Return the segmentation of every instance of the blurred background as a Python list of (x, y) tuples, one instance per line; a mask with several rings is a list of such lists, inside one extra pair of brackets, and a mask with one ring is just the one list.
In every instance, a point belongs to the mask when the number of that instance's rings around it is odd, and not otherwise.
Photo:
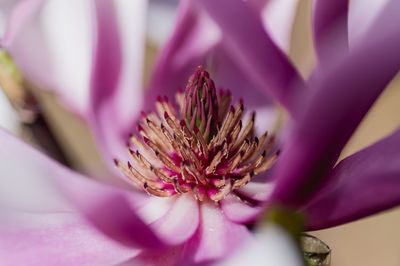
[[(0, 65), (0, 84), (2, 88), (0, 92), (0, 126), (6, 128), (26, 141), (47, 153), (56, 159), (79, 171), (93, 173), (93, 168), (100, 177), (107, 171), (102, 164), (86, 125), (59, 105), (52, 94), (36, 89), (27, 89), (32, 85), (26, 84), (22, 87), (9, 81), (4, 65)], [(332, 266), (345, 266), (358, 265), (369, 266), (384, 265), (393, 266), (400, 265), (400, 230), (398, 226), (400, 222), (400, 207), (359, 221), (327, 230), (318, 231), (310, 233), (320, 238), (332, 248)], [(400, 77), (398, 76), (384, 92), (361, 124), (343, 152), (341, 159), (371, 144), (390, 133), (400, 125)], [(144, 82), (146, 83), (158, 50), (165, 42), (171, 32), (174, 22), (177, 1), (160, 1), (150, 1), (147, 17), (147, 33)], [(311, 30), (311, 0), (306, 0), (299, 3), (291, 40), (290, 58), (304, 77), (308, 77), (315, 64), (315, 58), (312, 41)]]

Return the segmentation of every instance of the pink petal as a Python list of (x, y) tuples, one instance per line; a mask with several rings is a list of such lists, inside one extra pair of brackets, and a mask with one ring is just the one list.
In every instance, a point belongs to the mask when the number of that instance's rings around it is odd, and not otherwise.
[[(274, 97), (292, 113), (296, 109), (294, 99), (298, 93), (297, 91), (303, 83), (302, 79), (288, 59), (278, 47), (273, 42), (265, 30), (261, 20), (256, 11), (244, 2), (240, 0), (228, 1), (224, 0), (220, 1), (202, 0), (201, 3), (213, 19), (220, 27), (230, 53), (232, 57), (247, 75), (256, 84), (258, 84), (257, 88), (266, 95), (270, 95)], [(225, 12), (228, 5), (230, 12)]]
[(49, 90), (56, 93), (61, 101), (73, 111), (81, 115), (85, 112), (88, 102), (88, 89), (90, 66), (90, 47), (91, 43), (90, 26), (90, 4), (86, 1), (73, 0), (69, 1), (56, 0), (52, 1), (36, 0), (18, 1), (9, 19), (5, 34), (2, 39), (2, 45), (8, 51), (23, 74), (27, 79), (40, 88)]
[[(268, 101), (268, 97), (262, 91), (254, 90), (257, 86), (252, 77), (240, 66), (241, 62), (237, 62), (227, 48), (224, 40), (219, 33), (218, 27), (200, 7), (194, 1), (181, 1), (178, 11), (178, 16), (174, 32), (167, 44), (160, 54), (151, 83), (151, 92), (147, 98), (150, 107), (157, 94), (173, 95), (177, 88), (184, 88), (190, 75), (198, 65), (203, 64), (210, 72), (218, 87), (229, 88), (233, 95), (244, 99), (247, 106), (257, 107), (263, 105)], [(263, 15), (263, 22), (266, 28), (271, 31), (271, 37), (283, 50), (288, 50), (294, 14), (297, 4), (297, 0), (288, 1), (269, 1), (267, 5), (261, 1), (254, 1), (250, 3), (256, 7), (256, 12)], [(242, 93), (250, 89), (252, 93), (244, 94)]]
[(120, 263), (134, 256), (138, 251), (124, 246), (113, 241), (95, 229), (90, 223), (86, 221), (82, 215), (72, 212), (61, 212), (57, 213), (15, 213), (1, 218), (0, 227), (0, 254), (2, 265), (105, 265), (112, 265)]
[(146, 224), (136, 215), (128, 201), (121, 195), (109, 197), (97, 202), (95, 206), (90, 206), (90, 209), (83, 209), (88, 219), (100, 230), (109, 237), (125, 245), (140, 248), (144, 248), (155, 249), (163, 247), (166, 242), (162, 242)]
[(245, 202), (235, 195), (231, 193), (224, 199), (220, 202), (221, 208), (227, 218), (231, 221), (237, 223), (244, 223), (253, 222), (256, 218), (262, 211), (263, 208), (260, 206), (250, 206), (250, 204)]
[(271, 194), (273, 188), (273, 184), (265, 182), (255, 182), (253, 181), (240, 188), (236, 190), (236, 192), (249, 198), (256, 201), (266, 201), (269, 197)]
[[(225, 89), (229, 89), (235, 99), (239, 98), (243, 99), (246, 107), (250, 108), (252, 112), (254, 108), (271, 107), (271, 100), (266, 95), (255, 89), (256, 85), (242, 70), (239, 65), (235, 62), (230, 54), (227, 50), (225, 43), (222, 41), (212, 49), (208, 55), (212, 60), (212, 77), (215, 82), (217, 87), (221, 87)], [(245, 91), (251, 91), (251, 93), (242, 93)]]
[(255, 231), (255, 238), (252, 238), (242, 244), (242, 248), (238, 250), (224, 261), (219, 261), (217, 265), (228, 266), (252, 265), (257, 266), (269, 265), (290, 266), (299, 266), (304, 265), (303, 259), (298, 251), (298, 248), (292, 237), (285, 230), (278, 226), (273, 224), (269, 224)]
[(0, 160), (7, 163), (0, 164), (0, 211), (24, 211), (32, 213), (52, 213), (64, 212), (85, 213), (95, 226), (112, 238), (131, 246), (159, 247), (163, 245), (150, 229), (135, 213), (132, 206), (127, 202), (134, 201), (139, 205), (145, 195), (122, 190), (96, 182), (86, 177), (72, 171), (56, 163), (9, 134), (0, 130)]
[(182, 246), (177, 246), (163, 249), (155, 250), (144, 250), (139, 254), (133, 258), (123, 263), (122, 265), (129, 265), (136, 266), (134, 265), (147, 266), (166, 266), (185, 265), (189, 264), (179, 264), (180, 257), (182, 252)]
[(142, 201), (137, 201), (136, 199), (131, 203), (135, 210), (138, 215), (148, 224), (150, 224), (161, 218), (163, 216), (167, 214), (167, 213), (172, 207), (174, 205), (175, 199), (174, 197), (161, 198), (157, 197), (150, 197), (146, 195), (146, 199)]
[(288, 0), (284, 1), (276, 0), (271, 0), (265, 1), (263, 2), (268, 2), (262, 10), (262, 16), (263, 22), (266, 28), (272, 39), (276, 44), (282, 50), (288, 53), (290, 48), (293, 25), (296, 14), (297, 8), (300, 1), (298, 0)]
[(244, 241), (245, 241), (252, 236), (245, 226), (234, 223), (226, 219), (218, 206), (211, 202), (203, 202), (200, 206), (201, 223), (199, 228), (195, 235), (188, 241), (185, 247), (183, 258), (187, 263), (194, 262), (194, 263), (223, 258), (232, 252)]
[(391, 0), (381, 0), (369, 1), (367, 5), (364, 0), (352, 0), (349, 7), (349, 19), (348, 24), (349, 40), (349, 44), (351, 48), (358, 42), (362, 40), (365, 36), (365, 34), (383, 9)]
[(177, 89), (185, 87), (188, 79), (198, 65), (205, 64), (210, 52), (218, 43), (220, 39), (218, 28), (202, 10), (198, 6), (196, 2), (188, 0), (182, 0), (179, 5), (174, 30), (171, 37), (159, 55), (155, 68), (153, 72), (150, 86), (151, 90), (146, 99), (146, 108), (153, 108), (153, 104), (155, 99), (158, 94), (172, 96), (176, 93)]
[(346, 158), (338, 164), (330, 175), (326, 184), (314, 199), (310, 205), (306, 207), (308, 229), (316, 230), (334, 226), (359, 219), (372, 214), (391, 208), (400, 204), (400, 152), (398, 148), (400, 144), (400, 132), (398, 129), (395, 133), (361, 151)]
[(314, 44), (317, 54), (319, 63), (323, 66), (330, 63), (335, 57), (347, 54), (348, 48), (348, 32), (347, 28), (348, 10), (349, 1), (347, 0), (326, 1), (322, 0), (317, 0), (313, 2), (313, 26)]
[(198, 227), (199, 223), (199, 214), (198, 203), (196, 199), (194, 199), (193, 195), (187, 195), (183, 194), (185, 195), (178, 196), (173, 205), (165, 215), (153, 223), (152, 222), (151, 227), (158, 237), (162, 239), (164, 243), (168, 243), (170, 245), (178, 245), (184, 242), (192, 236)]
[[(349, 56), (339, 62), (333, 70), (311, 83), (311, 90), (315, 92), (310, 98), (303, 101), (307, 104), (304, 112), (293, 129), (290, 139), (286, 145), (286, 149), (281, 156), (276, 168), (275, 179), (277, 183), (273, 196), (274, 200), (296, 207), (306, 202), (319, 186), (327, 169), (331, 168), (337, 159), (341, 150), (373, 103), (400, 68), (400, 54), (398, 50), (400, 43), (400, 30), (398, 26), (400, 17), (393, 11), (392, 6), (387, 6), (381, 17), (385, 23), (377, 23), (371, 29), (366, 40), (350, 52)], [(393, 0), (392, 5), (396, 7), (400, 2)]]
[(41, 88), (47, 89), (55, 92), (63, 103), (89, 121), (102, 153), (108, 162), (112, 165), (112, 158), (122, 153), (121, 148), (126, 141), (128, 133), (134, 125), (134, 121), (142, 107), (143, 88), (141, 83), (143, 72), (146, 5), (147, 1), (143, 0), (133, 1), (120, 0), (116, 1), (83, 1), (77, 0), (65, 1), (61, 0), (43, 1), (20, 1), (11, 16), (7, 32), (2, 41), (5, 48), (9, 51), (24, 75), (29, 80)]
[(7, 22), (2, 25), (7, 24), (4, 28), (4, 33), (1, 39), (1, 44), (5, 47), (9, 46), (10, 44), (17, 36), (36, 14), (41, 6), (45, 0), (36, 0), (32, 1), (26, 0), (24, 1), (3, 1), (1, 8), (2, 12), (3, 22)]
[(144, 48), (144, 30), (146, 1), (119, 1), (113, 2), (105, 0), (95, 1), (96, 35), (95, 46), (93, 58), (93, 68), (90, 85), (90, 106), (89, 114), (90, 124), (99, 148), (106, 162), (110, 164), (110, 168), (114, 170), (112, 158), (126, 154), (125, 143), (143, 104), (142, 100), (143, 92), (141, 83)]

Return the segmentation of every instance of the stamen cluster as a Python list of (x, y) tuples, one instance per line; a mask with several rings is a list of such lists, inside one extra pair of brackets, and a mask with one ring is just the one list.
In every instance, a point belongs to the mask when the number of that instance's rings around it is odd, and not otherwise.
[(138, 131), (142, 139), (134, 135), (129, 138), (134, 148), (128, 144), (128, 149), (132, 159), (125, 164), (115, 159), (116, 166), (127, 178), (151, 195), (162, 197), (167, 197), (177, 194), (192, 193), (200, 202), (208, 198), (214, 201), (218, 201), (224, 198), (230, 192), (243, 186), (250, 181), (252, 177), (268, 170), (274, 163), (278, 156), (278, 152), (270, 155), (274, 140), (266, 131), (260, 138), (254, 136), (255, 113), (253, 112), (245, 125), (241, 124), (244, 111), (243, 101), (231, 106), (231, 93), (221, 89), (217, 98), (214, 82), (209, 78), (209, 74), (200, 66), (190, 78), (185, 93), (178, 91), (176, 98), (180, 112), (170, 103), (167, 97), (158, 97), (156, 103), (157, 114), (153, 113), (142, 113), (141, 120), (138, 126)]

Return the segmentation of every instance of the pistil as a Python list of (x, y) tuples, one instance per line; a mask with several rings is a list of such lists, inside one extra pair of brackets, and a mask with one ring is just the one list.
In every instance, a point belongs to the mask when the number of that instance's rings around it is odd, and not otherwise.
[(190, 78), (185, 92), (179, 91), (176, 95), (176, 100), (179, 106), (178, 110), (170, 103), (167, 97), (158, 97), (156, 103), (157, 114), (153, 113), (142, 113), (142, 118), (138, 126), (138, 130), (141, 140), (132, 134), (128, 148), (131, 160), (125, 164), (115, 159), (116, 166), (128, 179), (151, 195), (161, 197), (168, 197), (176, 194), (191, 193), (201, 202), (207, 198), (218, 202), (231, 192), (247, 184), (253, 177), (270, 169), (278, 158), (279, 152), (272, 153), (274, 138), (266, 132), (259, 138), (254, 135), (255, 113), (253, 112), (244, 127), (242, 120), (244, 112), (244, 105), (242, 101), (232, 106), (230, 92), (221, 89), (217, 95), (214, 83), (207, 72), (200, 66)]

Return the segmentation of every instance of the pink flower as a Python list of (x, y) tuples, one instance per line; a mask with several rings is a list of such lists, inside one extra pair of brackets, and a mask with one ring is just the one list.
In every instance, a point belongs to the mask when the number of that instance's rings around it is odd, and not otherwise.
[[(209, 189), (206, 194), (202, 193), (200, 185), (197, 196), (205, 198), (201, 202), (190, 193), (179, 193), (172, 191), (169, 198), (151, 197), (134, 187), (137, 176), (127, 174), (134, 182), (123, 188), (98, 183), (57, 164), (5, 132), (0, 131), (1, 157), (10, 162), (1, 166), (2, 179), (0, 187), (8, 189), (1, 195), (1, 256), (7, 264), (112, 264), (120, 263), (162, 265), (181, 263), (187, 264), (210, 261), (228, 256), (241, 243), (252, 239), (251, 233), (240, 219), (254, 219), (255, 213), (261, 211), (261, 207), (238, 206), (238, 199), (230, 191), (239, 187), (244, 196), (266, 197), (268, 184), (243, 186), (250, 178), (251, 169), (236, 175), (243, 177), (222, 195)], [(153, 108), (155, 101), (144, 103), (142, 87), (140, 83), (143, 33), (140, 27), (143, 23), (144, 1), (126, 3), (104, 1), (84, 2), (80, 1), (70, 2), (79, 5), (72, 9), (66, 2), (50, 1), (21, 1), (16, 5), (1, 43), (10, 53), (24, 75), (38, 86), (50, 89), (59, 95), (66, 105), (82, 117), (90, 126), (104, 158), (116, 175), (120, 175), (112, 160), (116, 157), (123, 159), (128, 155), (125, 144), (142, 108)], [(87, 19), (87, 7), (94, 8), (94, 35), (87, 41), (93, 54), (93, 62), (75, 63), (76, 54), (71, 54), (65, 58), (50, 57), (42, 47), (50, 46), (52, 52), (63, 41), (70, 41), (63, 35), (53, 40), (49, 37), (59, 33), (35, 23), (47, 20), (62, 20), (68, 11), (82, 13), (77, 18)], [(199, 129), (205, 140), (215, 134), (216, 126), (199, 124)], [(229, 217), (223, 213), (219, 203), (226, 206), (227, 211), (241, 208), (244, 212), (238, 217)], [(134, 19), (139, 30), (123, 27), (121, 16), (125, 19)], [(286, 258), (297, 260), (297, 254), (290, 249)], [(79, 87), (80, 101), (76, 101), (76, 95), (71, 88)], [(84, 74), (73, 76), (75, 66)], [(141, 182), (141, 186), (150, 189), (153, 184)], [(230, 100), (226, 93), (225, 102), (228, 112)], [(87, 59), (87, 46), (80, 55)], [(211, 181), (202, 188), (216, 187)], [(85, 86), (90, 82), (90, 91), (88, 94)], [(270, 158), (262, 155), (260, 163)], [(210, 174), (221, 174), (210, 168)], [(215, 105), (215, 95), (209, 99)], [(61, 13), (56, 12), (55, 6), (61, 8)], [(159, 100), (157, 104), (165, 104), (165, 100)], [(71, 41), (64, 49), (75, 44)], [(186, 113), (185, 118), (196, 115)], [(51, 42), (57, 43), (54, 49)], [(84, 23), (78, 27), (87, 27)], [(231, 161), (227, 166), (234, 166)], [(87, 77), (90, 72), (90, 81)]]
[[(203, 262), (224, 257), (251, 235), (244, 223), (254, 220), (263, 207), (263, 203), (284, 205), (307, 213), (308, 228), (320, 228), (338, 224), (362, 217), (398, 204), (396, 158), (397, 149), (389, 149), (399, 142), (397, 133), (334, 166), (340, 151), (375, 99), (399, 69), (398, 47), (400, 43), (398, 28), (388, 26), (398, 24), (398, 17), (392, 13), (398, 6), (395, 0), (389, 1), (386, 7), (378, 14), (378, 18), (352, 46), (347, 46), (347, 23), (342, 23), (347, 16), (347, 1), (331, 3), (316, 1), (314, 16), (315, 39), (318, 55), (318, 65), (309, 81), (303, 80), (285, 54), (277, 45), (286, 43), (268, 34), (260, 17), (264, 1), (219, 0), (182, 1), (178, 18), (178, 26), (159, 59), (151, 85), (151, 91), (144, 96), (139, 80), (141, 69), (137, 63), (142, 51), (135, 41), (143, 36), (122, 26), (115, 14), (137, 19), (128, 10), (135, 10), (139, 19), (141, 14), (137, 1), (127, 10), (104, 0), (94, 1), (96, 23), (89, 95), (76, 110), (89, 122), (106, 162), (112, 164), (112, 158), (125, 156), (125, 143), (142, 108), (152, 108), (156, 94), (171, 95), (194, 68), (211, 58), (215, 58), (217, 84), (229, 83), (234, 95), (243, 96), (252, 108), (263, 107), (270, 97), (280, 102), (294, 118), (289, 138), (285, 140), (282, 155), (272, 175), (268, 177), (271, 182), (252, 182), (239, 188), (220, 189), (209, 193), (223, 175), (216, 168), (209, 171), (217, 176), (201, 181), (202, 175), (192, 174), (185, 180), (178, 178), (189, 167), (186, 161), (170, 155), (162, 162), (161, 142), (154, 146), (148, 136), (144, 140), (156, 157), (173, 173), (168, 177), (155, 175), (162, 181), (150, 185), (137, 172), (155, 169), (133, 151), (132, 158), (137, 167), (121, 166), (122, 158), (116, 164), (135, 183), (151, 194), (163, 192), (172, 194), (166, 199), (150, 197), (146, 194), (96, 183), (57, 165), (5, 133), (1, 133), (2, 156), (11, 158), (13, 163), (2, 165), (2, 173), (7, 173), (4, 185), (16, 184), (10, 180), (23, 180), (23, 183), (9, 188), (11, 195), (4, 193), (1, 202), (8, 217), (4, 221), (4, 236), (0, 240), (5, 257), (12, 263), (28, 260), (34, 264), (47, 259), (49, 264), (88, 264), (129, 262), (133, 264), (141, 262), (169, 264)], [(38, 15), (35, 11), (43, 1), (22, 1), (16, 9), (3, 42), (25, 75), (43, 87), (54, 88), (62, 95), (71, 85), (56, 82), (50, 72), (39, 71), (36, 64), (47, 57), (32, 59), (24, 55), (24, 32), (32, 25), (24, 23)], [(215, 129), (208, 125), (208, 119), (189, 119), (198, 116), (186, 111), (181, 112), (193, 133), (198, 134), (192, 125), (196, 125), (206, 140)], [(159, 99), (163, 111), (160, 116), (168, 125), (168, 102)], [(45, 182), (40, 191), (22, 190), (31, 186), (29, 182)], [(197, 198), (192, 196), (192, 192), (182, 193), (186, 186), (192, 187), (193, 182), (204, 186), (193, 186), (198, 190)], [(370, 198), (377, 186), (386, 195), (378, 200)], [(204, 30), (217, 29), (216, 35), (204, 40)], [(382, 162), (377, 163), (374, 156), (378, 151), (386, 157)], [(196, 155), (187, 155), (195, 160), (201, 158), (202, 152), (191, 149)], [(278, 7), (278, 2), (270, 1), (265, 7)], [(16, 251), (22, 251), (26, 257), (15, 257)], [(247, 181), (247, 171), (237, 179)], [(240, 90), (244, 88), (257, 88), (249, 93)], [(234, 195), (238, 193), (249, 200), (244, 201)], [(152, 123), (144, 119), (143, 124), (150, 128)], [(160, 124), (154, 134), (164, 131)], [(44, 193), (46, 189), (53, 193), (50, 197)], [(225, 161), (230, 166), (235, 166), (233, 161)], [(137, 48), (136, 53), (130, 53), (132, 47)], [(13, 216), (8, 212), (7, 206), (13, 210)], [(341, 181), (349, 176), (353, 177), (346, 182)], [(267, 159), (261, 156), (261, 164)], [(230, 174), (238, 168), (232, 167)], [(219, 203), (214, 204), (206, 197)], [(374, 39), (366, 42), (371, 35)], [(174, 131), (172, 124), (168, 130)], [(59, 252), (70, 248), (69, 252)]]

